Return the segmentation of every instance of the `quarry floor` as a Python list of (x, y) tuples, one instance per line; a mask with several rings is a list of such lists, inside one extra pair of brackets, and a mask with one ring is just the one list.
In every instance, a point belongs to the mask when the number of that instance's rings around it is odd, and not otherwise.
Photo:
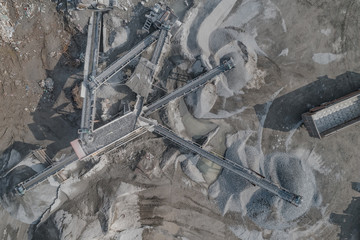
[[(197, 165), (204, 176), (195, 180), (184, 173), (193, 167), (186, 159), (194, 156), (151, 133), (98, 159), (77, 163), (64, 171), (63, 175), (70, 179), (60, 187), (59, 203), (40, 218), (44, 223), (40, 225), (30, 215), (35, 215), (47, 208), (46, 204), (39, 210), (30, 211), (24, 216), (16, 211), (8, 211), (9, 206), (3, 203), (0, 209), (0, 239), (90, 239), (110, 239), (115, 236), (127, 239), (169, 239), (359, 239), (360, 207), (358, 149), (360, 124), (356, 124), (324, 139), (311, 139), (301, 122), (301, 114), (312, 107), (337, 98), (360, 88), (360, 64), (358, 17), (359, 3), (355, 1), (296, 1), (290, 4), (282, 0), (268, 1), (230, 1), (218, 11), (230, 8), (229, 16), (235, 16), (239, 19), (252, 19), (246, 14), (257, 10), (262, 17), (256, 17), (236, 31), (253, 34), (252, 29), (257, 29), (255, 45), (242, 35), (238, 39), (255, 49), (260, 48), (266, 54), (256, 54), (256, 67), (251, 71), (251, 78), (241, 75), (242, 68), (225, 74), (230, 88), (240, 90), (228, 97), (219, 91), (207, 98), (205, 92), (220, 88), (223, 78), (217, 79), (215, 84), (209, 84), (203, 92), (198, 92), (169, 105), (167, 109), (151, 116), (185, 137), (194, 140), (199, 136), (207, 136), (206, 147), (222, 155), (237, 142), (243, 143), (244, 147), (234, 148), (240, 162), (260, 171), (264, 168), (260, 163), (278, 156), (300, 159), (315, 180), (315, 194), (305, 212), (288, 227), (277, 226), (268, 228), (255, 216), (249, 217), (244, 211), (252, 212), (237, 189), (248, 184), (224, 170), (215, 185), (210, 185), (215, 181), (220, 169), (205, 160), (200, 160)], [(71, 91), (82, 79), (82, 65), (76, 61), (85, 50), (87, 13), (81, 12), (72, 16), (73, 22), (64, 25), (63, 15), (56, 12), (56, 4), (49, 1), (29, 1), (28, 6), (17, 0), (6, 0), (9, 15), (16, 28), (11, 40), (2, 39), (0, 46), (0, 151), (16, 150), (22, 157), (40, 145), (46, 147), (51, 157), (57, 157), (70, 152), (69, 142), (76, 138), (81, 112), (75, 105)], [(183, 22), (196, 18), (188, 28), (189, 35), (186, 49), (190, 52), (208, 54), (211, 63), (216, 62), (216, 52), (224, 48), (226, 40), (218, 40), (204, 34), (201, 40), (196, 32), (210, 30), (211, 19), (204, 20), (216, 7), (220, 1), (204, 4), (203, 11), (186, 15)], [(172, 57), (182, 53), (182, 40), (174, 38), (172, 50), (165, 56), (164, 69), (171, 66)], [(45, 183), (27, 197), (50, 191), (48, 203), (53, 201), (57, 188)], [(158, 83), (170, 91), (180, 83), (173, 81), (164, 82), (169, 73), (164, 70), (159, 73)], [(129, 41), (109, 54), (106, 62), (111, 62), (133, 43)], [(54, 92), (46, 92), (38, 83), (49, 76), (55, 83)], [(192, 99), (201, 99), (203, 95), (203, 101), (215, 101), (207, 113), (199, 102), (193, 103)], [(229, 187), (225, 181), (233, 183), (235, 192), (215, 191), (216, 186)], [(143, 37), (136, 31), (130, 31), (127, 39), (136, 42)], [(128, 21), (128, 29), (140, 29), (141, 21)], [(130, 13), (118, 12), (118, 18), (132, 18)], [(280, 169), (294, 175), (291, 164)], [(189, 69), (194, 60), (186, 59), (185, 64)], [(247, 191), (255, 191), (259, 188), (246, 186)], [(221, 21), (225, 24), (231, 17), (224, 17)], [(239, 86), (231, 79), (239, 79)], [(203, 47), (207, 40), (210, 47)], [(268, 221), (274, 216), (265, 216)], [(2, 180), (5, 172), (1, 169)], [(128, 94), (128, 88), (123, 93)]]

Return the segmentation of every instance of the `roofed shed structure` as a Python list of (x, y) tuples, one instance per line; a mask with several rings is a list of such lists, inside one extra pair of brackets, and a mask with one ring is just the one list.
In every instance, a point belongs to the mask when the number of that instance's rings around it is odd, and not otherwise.
[(325, 103), (320, 106), (310, 109), (310, 111), (306, 113), (302, 114), (302, 118), (310, 136), (320, 138), (324, 137), (336, 132), (341, 129), (347, 127), (360, 121), (360, 90), (358, 90), (345, 96), (330, 102)]

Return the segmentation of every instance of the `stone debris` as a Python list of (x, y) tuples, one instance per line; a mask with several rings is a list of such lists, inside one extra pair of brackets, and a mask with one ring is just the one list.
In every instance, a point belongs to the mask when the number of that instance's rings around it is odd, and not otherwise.
[(46, 78), (46, 79), (41, 81), (40, 83), (40, 87), (46, 92), (50, 92), (49, 93), (53, 92), (54, 88), (54, 80), (53, 82), (52, 78)]
[(11, 21), (9, 17), (8, 7), (7, 3), (1, 2), (0, 3), (0, 47), (1, 45), (1, 40), (8, 43), (12, 41), (13, 34), (14, 32), (14, 27), (13, 29), (14, 24)]

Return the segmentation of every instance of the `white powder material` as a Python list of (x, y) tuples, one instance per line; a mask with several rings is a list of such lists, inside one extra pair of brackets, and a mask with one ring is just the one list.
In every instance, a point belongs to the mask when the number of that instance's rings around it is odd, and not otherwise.
[(312, 60), (317, 63), (320, 64), (325, 65), (331, 63), (331, 62), (340, 60), (343, 56), (342, 54), (324, 53), (317, 53), (313, 55)]

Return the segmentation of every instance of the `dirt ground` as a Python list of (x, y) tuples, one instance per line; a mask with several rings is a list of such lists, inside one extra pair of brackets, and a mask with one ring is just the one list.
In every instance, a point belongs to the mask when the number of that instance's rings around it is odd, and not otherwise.
[[(63, 17), (56, 12), (56, 4), (49, 1), (31, 1), (25, 4), (20, 1), (4, 1), (11, 10), (9, 15), (11, 23), (16, 23), (15, 30), (11, 42), (2, 41), (1, 52), (1, 96), (1, 140), (0, 147), (2, 151), (15, 144), (21, 152), (23, 143), (36, 145), (49, 146), (49, 154), (53, 156), (67, 145), (68, 141), (76, 137), (76, 128), (79, 115), (74, 109), (71, 102), (71, 95), (68, 91), (75, 82), (82, 78), (80, 67), (73, 64), (84, 50), (84, 35), (86, 38), (86, 32), (82, 32), (73, 27), (68, 27)], [(50, 92), (40, 87), (40, 82), (50, 77), (54, 82), (54, 91)]]
[[(195, 109), (200, 109), (196, 102), (198, 92), (169, 106), (151, 116), (186, 137), (204, 143), (206, 147), (222, 154), (231, 154), (230, 135), (245, 146), (235, 151), (250, 167), (263, 171), (265, 167), (255, 161), (271, 162), (273, 156), (289, 156), (300, 159), (309, 166), (308, 170), (315, 180), (314, 195), (307, 209), (287, 227), (264, 227), (263, 223), (278, 217), (263, 215), (268, 209), (256, 211), (250, 208), (251, 201), (244, 205), (243, 188), (259, 190), (225, 170), (215, 182), (219, 168), (201, 160), (196, 164), (205, 178), (195, 181), (189, 175), (191, 154), (156, 135), (148, 133), (137, 140), (104, 156), (71, 165), (62, 172), (67, 180), (49, 192), (50, 207), (42, 213), (35, 204), (31, 223), (24, 223), (20, 210), (9, 214), (5, 205), (1, 206), (0, 238), (6, 239), (141, 239), (359, 239), (360, 233), (359, 203), (360, 189), (358, 150), (360, 124), (356, 124), (324, 139), (311, 139), (301, 121), (301, 115), (312, 107), (345, 95), (360, 88), (359, 16), (360, 5), (356, 0), (334, 1), (297, 0), (291, 3), (281, 0), (267, 1), (234, 1), (229, 12), (207, 36), (205, 23), (212, 21), (207, 18), (221, 1), (194, 1), (191, 9), (199, 9), (187, 15), (182, 1), (164, 1), (178, 11), (182, 22), (191, 22), (187, 32), (187, 40), (175, 37), (171, 42), (173, 48), (165, 55), (163, 67), (155, 83), (170, 90), (185, 83), (167, 79), (174, 69), (189, 78), (195, 74), (189, 70), (202, 52), (208, 54), (208, 62), (216, 65), (218, 53), (230, 46), (231, 38), (225, 31), (251, 35), (256, 28), (256, 47), (246, 38), (241, 38), (250, 52), (243, 52), (244, 62), (251, 62), (251, 48), (257, 48), (255, 67), (250, 80), (242, 82), (242, 71), (248, 70), (238, 65), (236, 70), (225, 74), (232, 96), (225, 96), (220, 90), (220, 80), (207, 88), (217, 90), (213, 106), (198, 119), (193, 117)], [(6, 6), (9, 26), (14, 28), (13, 36), (3, 35), (0, 44), (0, 152), (8, 153), (14, 149), (23, 157), (33, 149), (44, 146), (51, 158), (70, 152), (69, 142), (77, 137), (81, 113), (73, 101), (72, 88), (82, 80), (82, 55), (85, 51), (87, 18), (89, 13), (77, 12), (67, 16), (56, 11), (56, 3), (44, 0), (37, 1), (1, 0), (2, 7)], [(123, 19), (121, 26), (130, 29), (125, 44), (101, 55), (100, 68), (110, 63), (145, 36), (137, 30), (141, 28), (146, 10), (134, 0), (133, 11), (120, 10), (103, 18), (115, 26), (117, 19)], [(226, 26), (221, 31), (222, 24), (233, 21), (242, 23), (253, 10), (261, 12), (239, 28)], [(50, 91), (39, 84), (48, 77), (54, 81), (54, 90)], [(34, 193), (43, 187), (56, 185), (51, 180), (40, 185)], [(149, 101), (165, 93), (155, 89)], [(27, 177), (28, 172), (18, 171), (19, 179)], [(209, 40), (197, 35), (200, 27)], [(232, 194), (223, 190), (230, 186), (235, 189)], [(275, 199), (274, 214), (281, 203)], [(1, 158), (3, 171), (8, 161)], [(145, 1), (145, 6), (151, 6), (155, 1)], [(289, 166), (287, 172), (296, 175)], [(247, 4), (253, 7), (245, 11)], [(225, 37), (213, 37), (215, 33)], [(203, 46), (205, 40), (210, 44)], [(151, 55), (146, 51), (143, 56)]]
[[(139, 140), (129, 144), (119, 150), (107, 155), (108, 165), (100, 171), (104, 177), (95, 176), (87, 180), (88, 188), (80, 195), (66, 202), (61, 209), (72, 214), (73, 223), (76, 224), (76, 219), (81, 219), (89, 224), (95, 220), (100, 222), (105, 235), (102, 239), (109, 239), (114, 229), (126, 230), (117, 225), (116, 218), (122, 219), (123, 223), (129, 229), (136, 227), (131, 218), (136, 217), (139, 223), (138, 227), (145, 227), (143, 234), (143, 239), (176, 239), (181, 236), (191, 239), (238, 239), (231, 233), (226, 230), (226, 222), (233, 223), (234, 219), (222, 216), (213, 203), (206, 195), (206, 186), (195, 183), (185, 177), (181, 169), (180, 162), (174, 162), (175, 158), (169, 159), (168, 155), (179, 154), (176, 148), (169, 148), (162, 140), (151, 134), (147, 134)], [(58, 228), (53, 226), (57, 224), (56, 216), (52, 215), (34, 234), (34, 239), (50, 238), (55, 239), (62, 239), (64, 235), (60, 234), (56, 236), (51, 234)], [(74, 226), (66, 225), (62, 226), (62, 232), (72, 232), (70, 239), (84, 238), (84, 232), (89, 231), (89, 227), (79, 224), (80, 232), (76, 232)], [(127, 190), (128, 199), (116, 190), (124, 183), (135, 186), (141, 189), (136, 200), (130, 200), (133, 195), (131, 190)], [(149, 162), (148, 155), (151, 154), (153, 160)], [(133, 201), (134, 206), (128, 201)], [(112, 200), (118, 197), (117, 201)], [(156, 151), (153, 146), (157, 146)]]

